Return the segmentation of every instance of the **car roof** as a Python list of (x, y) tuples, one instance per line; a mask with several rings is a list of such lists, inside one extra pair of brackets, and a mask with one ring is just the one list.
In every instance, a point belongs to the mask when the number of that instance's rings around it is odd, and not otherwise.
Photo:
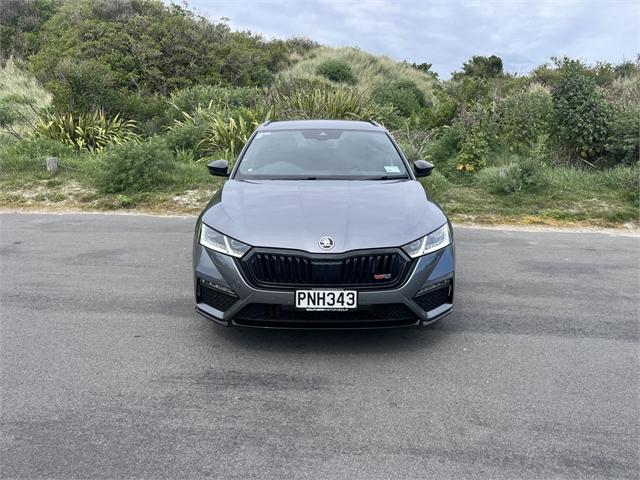
[(285, 121), (274, 121), (266, 122), (257, 128), (260, 131), (292, 130), (307, 129), (330, 129), (353, 130), (361, 130), (384, 131), (384, 127), (372, 121), (336, 120), (289, 120)]

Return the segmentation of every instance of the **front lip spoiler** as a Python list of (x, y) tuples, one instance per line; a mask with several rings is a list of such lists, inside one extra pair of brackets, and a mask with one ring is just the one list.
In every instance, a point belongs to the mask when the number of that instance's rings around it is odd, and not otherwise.
[(356, 326), (338, 327), (294, 327), (283, 325), (266, 325), (262, 326), (258, 325), (248, 325), (236, 324), (233, 319), (226, 321), (213, 316), (200, 309), (196, 305), (195, 311), (199, 314), (218, 325), (226, 327), (232, 327), (275, 330), (315, 330), (319, 331), (338, 330), (378, 330), (404, 328), (420, 326), (428, 326), (451, 314), (453, 310), (453, 306), (444, 312), (433, 318), (427, 321), (418, 319), (413, 323), (401, 325), (372, 326), (358, 327), (356, 321), (351, 324)]
[(231, 326), (229, 322), (218, 318), (214, 316), (209, 314), (202, 310), (196, 305), (195, 309), (196, 313), (197, 313), (209, 320), (219, 325), (227, 327)]

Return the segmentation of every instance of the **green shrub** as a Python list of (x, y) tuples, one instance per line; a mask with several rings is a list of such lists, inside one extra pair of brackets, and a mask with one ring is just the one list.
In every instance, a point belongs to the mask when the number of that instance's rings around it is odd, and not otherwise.
[(463, 132), (461, 128), (457, 123), (451, 126), (445, 126), (438, 137), (427, 144), (426, 149), (426, 158), (428, 159), (437, 166), (446, 164), (449, 160), (455, 156), (463, 137)]
[(285, 93), (278, 91), (273, 93), (271, 101), (273, 106), (275, 119), (328, 119), (374, 120), (383, 122), (392, 115), (390, 108), (376, 104), (363, 92), (355, 88), (348, 87), (322, 88), (317, 87), (312, 90), (298, 89)]
[(425, 187), (427, 192), (430, 196), (437, 197), (441, 197), (451, 188), (451, 184), (445, 175), (438, 170), (434, 170), (431, 175), (421, 180), (421, 182)]
[(541, 135), (547, 135), (550, 130), (550, 124), (553, 114), (553, 105), (550, 93), (542, 87), (535, 87), (528, 90), (518, 92), (506, 98), (499, 104), (498, 111), (499, 135), (501, 144), (508, 147), (509, 151), (522, 152), (531, 148)]
[(547, 181), (543, 169), (543, 165), (534, 159), (521, 159), (516, 157), (511, 163), (502, 166), (488, 167), (479, 172), (476, 177), (479, 184), (486, 190), (492, 193), (499, 194), (510, 194), (522, 191), (532, 192), (540, 189), (546, 185)]
[(565, 61), (562, 67), (559, 79), (552, 91), (554, 114), (554, 132), (557, 139), (564, 148), (576, 158), (592, 163), (602, 156), (609, 133), (610, 109), (598, 89), (594, 80), (586, 73), (583, 65), (576, 61)]
[(182, 111), (182, 118), (175, 120), (173, 124), (169, 127), (165, 137), (170, 147), (175, 150), (191, 150), (196, 151), (201, 143), (206, 139), (208, 126), (207, 121), (202, 113), (202, 109), (197, 109), (195, 113), (191, 114)]
[(60, 8), (43, 26), (41, 47), (30, 59), (31, 66), (40, 78), (47, 81), (61, 78), (56, 72), (56, 66), (68, 59), (80, 59), (109, 67), (114, 88), (123, 88), (142, 93), (167, 95), (171, 91), (200, 83), (246, 86), (260, 85), (273, 78), (273, 73), (281, 63), (287, 63), (289, 51), (286, 43), (280, 41), (266, 42), (258, 35), (247, 32), (232, 31), (226, 20), (213, 22), (180, 5), (154, 0), (113, 2), (89, 0), (61, 2)]
[(640, 160), (640, 106), (629, 106), (626, 108), (619, 108), (614, 111), (613, 117), (609, 127), (609, 135), (605, 146), (610, 163), (620, 164), (631, 164)]
[(353, 73), (349, 64), (343, 60), (337, 59), (328, 59), (317, 65), (316, 73), (327, 79), (337, 83), (344, 83), (352, 85), (357, 84), (357, 79)]
[(458, 112), (458, 104), (445, 93), (441, 89), (434, 91), (435, 102), (431, 105), (423, 109), (419, 112), (414, 112), (411, 116), (411, 124), (417, 127), (432, 130), (438, 130), (445, 126), (450, 125)]
[(207, 85), (196, 85), (194, 86), (174, 91), (171, 95), (169, 100), (170, 108), (167, 113), (172, 119), (181, 117), (182, 112), (192, 113), (196, 111), (198, 107), (205, 108), (211, 105), (219, 109), (233, 109), (241, 107), (254, 108), (258, 105), (263, 96), (262, 90), (254, 87), (235, 87), (237, 88)]
[(4, 173), (21, 173), (26, 172), (45, 171), (46, 157), (57, 157), (62, 160), (74, 155), (75, 152), (73, 148), (60, 142), (48, 138), (38, 137), (28, 137), (23, 139), (11, 142), (3, 143), (0, 147), (0, 170)]
[(175, 162), (173, 154), (165, 140), (160, 137), (154, 137), (146, 141), (139, 143), (132, 143), (111, 148), (104, 152), (102, 160), (102, 167), (99, 172), (96, 181), (99, 190), (104, 193), (127, 193), (131, 194), (145, 192), (161, 190), (171, 186), (174, 180)]
[(372, 91), (372, 95), (375, 101), (383, 105), (392, 105), (399, 115), (407, 117), (425, 107), (426, 103), (425, 97), (422, 91), (417, 87), (415, 83), (409, 80), (400, 80), (398, 81), (389, 81), (377, 84)]
[(486, 80), (469, 77), (465, 77), (460, 80), (455, 79), (449, 82), (445, 86), (445, 90), (456, 103), (463, 105), (467, 105), (477, 103), (481, 103), (486, 101), (490, 101), (490, 91), (489, 84)]
[(137, 93), (132, 93), (124, 89), (118, 91), (114, 91), (112, 96), (109, 100), (109, 104), (104, 105), (104, 109), (107, 115), (114, 116), (117, 114), (122, 118), (126, 118), (136, 121), (139, 129), (147, 136), (151, 136), (159, 131), (166, 123), (165, 116), (165, 112), (167, 108), (166, 99), (158, 95), (145, 95)]
[(136, 123), (130, 120), (123, 120), (117, 115), (108, 119), (102, 111), (95, 111), (91, 113), (74, 115), (70, 113), (49, 113), (39, 117), (35, 125), (35, 131), (37, 135), (53, 139), (71, 146), (78, 150), (101, 151), (106, 145), (121, 145), (126, 143), (139, 141), (140, 137), (135, 131)]
[(207, 127), (205, 138), (197, 147), (198, 150), (203, 152), (206, 159), (221, 155), (229, 158), (233, 158), (237, 157), (243, 147), (248, 140), (255, 129), (262, 123), (271, 118), (271, 111), (240, 109), (229, 117), (219, 113), (206, 117)]
[(53, 95), (53, 106), (56, 111), (64, 111), (76, 114), (91, 112), (97, 109), (109, 109), (117, 92), (113, 73), (110, 65), (98, 61), (79, 58), (64, 58), (53, 66), (51, 71), (46, 72), (44, 85)]
[(456, 169), (461, 172), (472, 172), (480, 170), (486, 166), (486, 162), (490, 151), (489, 144), (483, 131), (480, 128), (472, 130), (466, 134), (463, 140), (459, 151), (456, 157)]

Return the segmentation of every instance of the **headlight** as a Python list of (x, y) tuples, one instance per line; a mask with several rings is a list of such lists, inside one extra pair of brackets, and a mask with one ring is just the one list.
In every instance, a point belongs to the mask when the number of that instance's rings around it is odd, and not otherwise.
[(203, 223), (201, 225), (200, 244), (214, 251), (240, 258), (252, 247), (239, 241), (231, 238), (213, 229), (212, 229)]
[(451, 236), (448, 224), (444, 224), (444, 225), (428, 235), (403, 246), (402, 248), (410, 257), (415, 258), (431, 253), (447, 246), (451, 243)]

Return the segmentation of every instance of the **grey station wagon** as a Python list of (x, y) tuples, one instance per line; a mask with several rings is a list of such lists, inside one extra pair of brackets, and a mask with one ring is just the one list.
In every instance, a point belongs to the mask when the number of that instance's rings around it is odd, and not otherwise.
[(431, 174), (434, 165), (421, 159), (411, 165), (387, 130), (375, 122), (333, 120), (269, 121), (257, 128), (240, 154), (230, 173), (225, 159), (212, 162), (207, 166), (211, 174), (229, 178), (197, 219), (193, 250), (194, 287), (197, 312), (221, 325), (274, 328), (376, 328), (427, 325), (450, 313), (453, 307), (454, 279), (454, 249), (451, 225), (442, 210), (430, 200), (416, 178)]

